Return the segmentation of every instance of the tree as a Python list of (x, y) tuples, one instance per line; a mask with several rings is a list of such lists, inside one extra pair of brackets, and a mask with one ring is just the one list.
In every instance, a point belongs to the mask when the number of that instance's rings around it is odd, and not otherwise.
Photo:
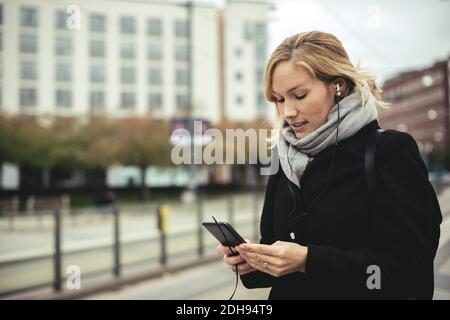
[(16, 162), (18, 156), (16, 150), (15, 145), (17, 145), (17, 136), (14, 132), (11, 118), (4, 115), (0, 114), (0, 163), (9, 161)]
[(129, 118), (121, 120), (118, 122), (114, 138), (117, 145), (112, 148), (117, 151), (117, 157), (121, 164), (126, 165), (134, 165), (139, 167), (141, 175), (142, 195), (145, 200), (149, 200), (149, 191), (146, 183), (145, 176), (147, 167), (152, 165), (166, 167), (171, 164), (170, 157), (170, 153), (171, 147), (169, 143), (170, 133), (169, 123), (167, 121), (152, 119), (148, 117), (139, 118)]

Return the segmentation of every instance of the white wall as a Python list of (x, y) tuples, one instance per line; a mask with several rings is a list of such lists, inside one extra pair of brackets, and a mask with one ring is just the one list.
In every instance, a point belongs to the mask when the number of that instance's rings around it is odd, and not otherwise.
[[(255, 82), (256, 63), (254, 58), (256, 53), (254, 43), (247, 41), (244, 36), (244, 22), (262, 22), (267, 23), (269, 10), (269, 4), (263, 2), (251, 1), (231, 1), (225, 8), (224, 12), (225, 28), (225, 79), (225, 112), (228, 119), (235, 121), (254, 120), (258, 115), (256, 96), (257, 90), (263, 90), (262, 86), (257, 86)], [(243, 78), (239, 83), (234, 76), (238, 70), (243, 73)], [(243, 104), (237, 106), (236, 99), (237, 94), (243, 97)], [(239, 59), (235, 53), (236, 48), (242, 48), (242, 55)]]

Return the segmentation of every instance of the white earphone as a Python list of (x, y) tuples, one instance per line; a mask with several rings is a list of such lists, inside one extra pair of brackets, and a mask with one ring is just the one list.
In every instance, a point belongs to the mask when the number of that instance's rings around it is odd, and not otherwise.
[(341, 95), (340, 87), (339, 83), (336, 83), (336, 94), (339, 98)]

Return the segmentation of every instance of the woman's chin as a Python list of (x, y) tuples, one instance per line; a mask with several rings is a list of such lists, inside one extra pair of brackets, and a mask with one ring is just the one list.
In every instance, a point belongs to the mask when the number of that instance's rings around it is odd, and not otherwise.
[(304, 138), (312, 132), (308, 131), (302, 131), (300, 132), (294, 132), (297, 139), (301, 139)]

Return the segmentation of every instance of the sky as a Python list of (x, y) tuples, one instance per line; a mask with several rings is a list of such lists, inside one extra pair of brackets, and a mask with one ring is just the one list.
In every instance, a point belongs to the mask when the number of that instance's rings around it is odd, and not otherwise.
[[(275, 9), (269, 14), (269, 54), (285, 38), (299, 32), (318, 30), (332, 33), (340, 39), (347, 51), (353, 63), (359, 62), (377, 76), (381, 82), (401, 72), (430, 66), (437, 61), (445, 59), (450, 56), (450, 0), (299, 0), (274, 0)], [(209, 0), (212, 2), (223, 5), (223, 0)]]
[(360, 61), (362, 66), (367, 68), (381, 80), (385, 80), (401, 72), (429, 66), (450, 56), (450, 0), (343, 0), (339, 1), (325, 0), (282, 0), (275, 2), (276, 8), (270, 15), (269, 25), (270, 41), (269, 49), (270, 53), (285, 37), (302, 31), (318, 30), (332, 33), (340, 39), (354, 64)]

